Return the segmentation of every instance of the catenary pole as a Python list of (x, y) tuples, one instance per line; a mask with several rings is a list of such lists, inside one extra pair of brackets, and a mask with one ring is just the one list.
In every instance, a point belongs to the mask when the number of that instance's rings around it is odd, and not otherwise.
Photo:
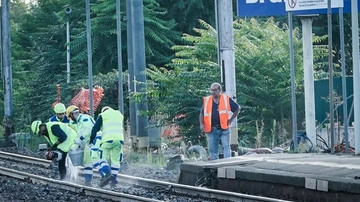
[[(216, 0), (216, 8), (218, 28), (218, 53), (220, 53), (220, 57), (219, 66), (221, 67), (222, 75), (225, 81), (225, 93), (229, 95), (233, 99), (236, 101), (236, 83), (235, 70), (234, 47), (233, 24), (233, 10), (232, 1), (226, 0)], [(238, 152), (238, 141), (237, 118), (231, 124), (230, 129), (231, 133), (230, 144), (232, 151)]]
[(132, 6), (132, 36), (133, 52), (133, 56), (137, 58), (133, 60), (134, 70), (134, 74), (136, 82), (135, 87), (135, 92), (141, 93), (141, 100), (136, 103), (137, 115), (137, 125), (136, 129), (137, 141), (137, 145), (139, 149), (144, 149), (148, 147), (148, 119), (147, 115), (148, 109), (146, 91), (146, 76), (145, 72), (146, 68), (145, 53), (145, 41), (144, 28), (143, 5), (143, 0), (131, 0)]
[[(126, 9), (127, 31), (127, 59), (129, 76), (128, 77), (128, 91), (131, 96), (134, 92), (135, 88), (134, 87), (134, 65), (133, 60), (134, 62), (132, 35), (132, 5), (131, 7), (132, 0), (126, 0)], [(130, 139), (132, 143), (132, 148), (136, 148), (136, 125), (137, 121), (136, 112), (136, 106), (134, 102), (130, 100), (129, 101), (129, 115)]]
[[(305, 107), (306, 124), (305, 125), (306, 129), (306, 133), (312, 143), (316, 143), (316, 136), (315, 113), (315, 100), (314, 79), (313, 56), (312, 26), (313, 16), (311, 15), (300, 16), (302, 24), (303, 54), (304, 77)], [(311, 148), (313, 152), (317, 150), (316, 146)]]
[(67, 61), (66, 59), (67, 67), (67, 82), (69, 85), (71, 77), (70, 70), (71, 72), (70, 65), (70, 21), (70, 17), (69, 17), (72, 12), (72, 8), (70, 6), (66, 6), (64, 10), (65, 13), (67, 17), (66, 26), (66, 41)]
[(71, 82), (70, 81), (70, 31), (69, 20), (69, 16), (67, 19), (66, 25), (67, 33), (66, 31), (67, 35), (66, 37), (67, 39), (67, 46), (66, 44), (67, 48), (67, 83)]
[(4, 111), (5, 113), (4, 120), (5, 136), (7, 145), (9, 145), (10, 141), (9, 137), (13, 134), (13, 110), (12, 87), (12, 77), (11, 54), (11, 50), (10, 27), (10, 13), (9, 8), (10, 0), (1, 0), (2, 22), (1, 21), (2, 28), (1, 26), (2, 52), (2, 76), (4, 84)]
[(116, 0), (116, 9), (117, 29), (117, 47), (118, 67), (118, 108), (123, 115), (124, 113), (123, 94), (123, 84), (122, 65), (122, 52), (121, 33), (121, 19), (120, 0)]
[(87, 45), (88, 63), (88, 81), (89, 91), (90, 109), (90, 115), (94, 117), (93, 91), (92, 69), (92, 55), (91, 36), (91, 30), (90, 11), (90, 0), (86, 0), (86, 18), (87, 36)]

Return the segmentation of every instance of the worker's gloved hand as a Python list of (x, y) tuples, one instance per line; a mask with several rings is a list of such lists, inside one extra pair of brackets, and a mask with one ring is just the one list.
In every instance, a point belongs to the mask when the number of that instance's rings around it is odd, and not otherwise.
[(56, 150), (58, 145), (54, 144), (51, 148), (52, 151), (55, 151)]
[(94, 144), (90, 143), (92, 144), (89, 144), (88, 146), (90, 150), (94, 148)]

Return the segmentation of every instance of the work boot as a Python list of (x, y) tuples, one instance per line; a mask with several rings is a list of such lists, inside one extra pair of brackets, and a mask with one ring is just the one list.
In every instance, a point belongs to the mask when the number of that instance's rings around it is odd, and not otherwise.
[(113, 176), (110, 172), (108, 173), (103, 177), (102, 178), (98, 186), (102, 188), (103, 187), (107, 185), (112, 179), (113, 181)]

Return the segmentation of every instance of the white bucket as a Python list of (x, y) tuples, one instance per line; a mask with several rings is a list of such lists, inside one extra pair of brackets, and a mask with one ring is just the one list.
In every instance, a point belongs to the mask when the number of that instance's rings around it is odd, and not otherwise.
[(69, 155), (70, 158), (73, 165), (74, 166), (81, 166), (83, 165), (84, 151), (85, 150), (76, 150), (74, 151), (69, 151), (68, 155)]

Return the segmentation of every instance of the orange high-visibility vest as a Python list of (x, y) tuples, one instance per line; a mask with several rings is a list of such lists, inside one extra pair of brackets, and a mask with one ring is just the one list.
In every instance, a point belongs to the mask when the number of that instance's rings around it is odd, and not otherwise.
[[(220, 94), (219, 104), (218, 109), (220, 120), (220, 125), (222, 129), (226, 129), (229, 128), (228, 122), (229, 118), (229, 113), (231, 112), (230, 105), (230, 101), (229, 96), (224, 94)], [(213, 100), (212, 96), (208, 96), (203, 98), (203, 102), (204, 110), (203, 108), (204, 114), (203, 122), (204, 124), (204, 130), (206, 133), (211, 132), (212, 128), (211, 118), (212, 112), (212, 106)]]

